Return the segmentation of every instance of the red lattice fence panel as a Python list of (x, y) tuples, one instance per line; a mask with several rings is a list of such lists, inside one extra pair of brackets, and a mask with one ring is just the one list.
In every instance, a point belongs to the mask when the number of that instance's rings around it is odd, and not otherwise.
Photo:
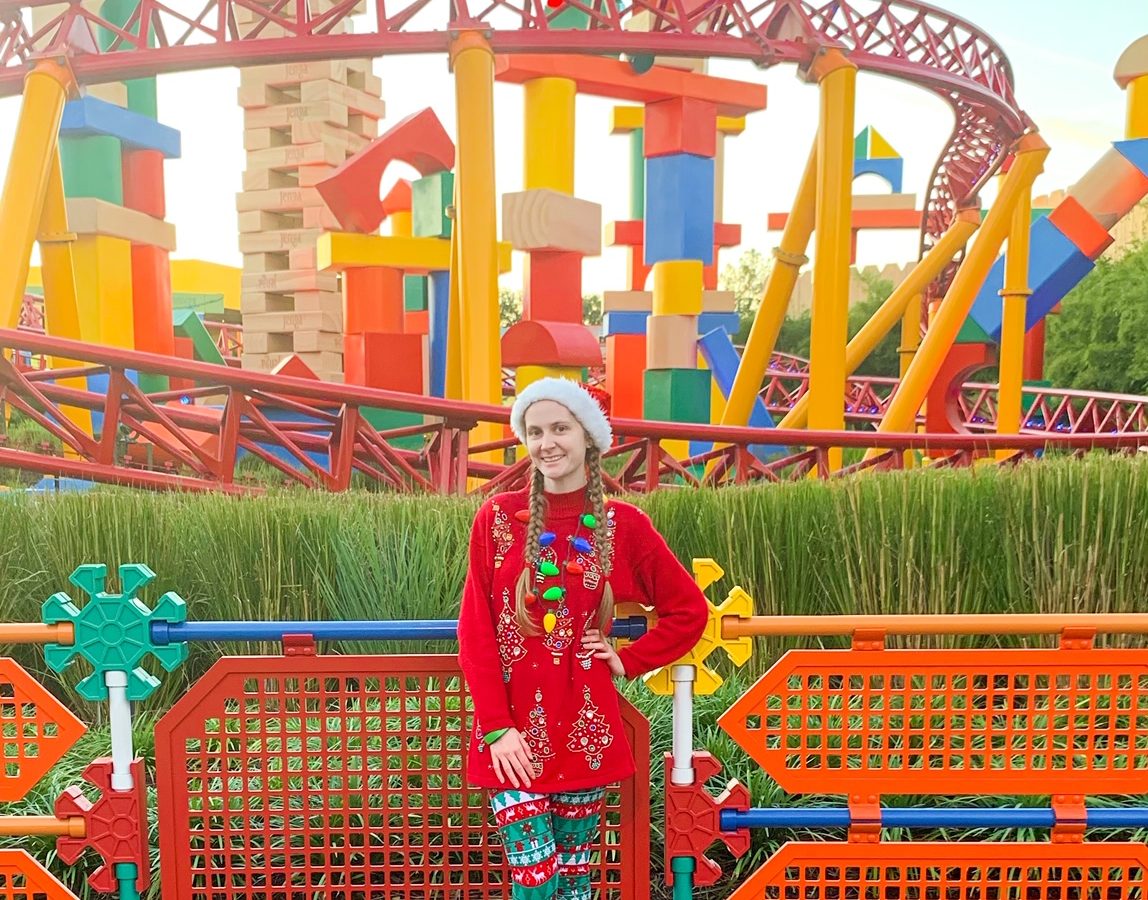
[[(471, 715), (463, 681), (454, 656), (323, 656), (306, 658), (246, 657), (220, 659), (163, 718), (156, 728), (157, 793), (161, 820), (160, 851), (164, 900), (459, 900), (509, 896), (507, 872), (484, 792), (466, 788), (466, 747)], [(649, 734), (646, 720), (623, 699), (624, 720), (639, 772), (609, 794), (600, 843), (594, 856), (593, 881), (604, 900), (649, 900)]]

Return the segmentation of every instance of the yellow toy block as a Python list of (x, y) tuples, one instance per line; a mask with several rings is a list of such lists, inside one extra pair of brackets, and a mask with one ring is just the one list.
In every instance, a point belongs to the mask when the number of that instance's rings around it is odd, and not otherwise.
[(128, 94), (126, 82), (111, 82), (85, 86), (82, 90), (84, 95), (91, 96), (109, 103), (126, 108), (128, 104)]
[(79, 236), (73, 245), (73, 262), (80, 301), (78, 309), (81, 341), (134, 350), (134, 330), (132, 296), (131, 243), (125, 239), (100, 235)]
[(676, 369), (695, 368), (698, 354), (697, 347), (697, 317), (686, 315), (652, 315), (647, 321), (646, 362), (647, 369)]
[(502, 214), (503, 237), (518, 251), (536, 250), (576, 251), (589, 256), (600, 256), (602, 243), (602, 216), (601, 205), (547, 189), (536, 189), (503, 195)]
[[(742, 666), (751, 658), (753, 650), (752, 638), (748, 636), (726, 640), (721, 634), (722, 619), (727, 616), (746, 617), (753, 615), (753, 600), (741, 586), (734, 586), (720, 605), (716, 607), (707, 600), (709, 615), (701, 638), (693, 650), (672, 664), (653, 671), (643, 676), (643, 681), (652, 692), (659, 695), (673, 695), (672, 669), (676, 666), (686, 665), (695, 667), (694, 693), (700, 695), (713, 694), (724, 680), (707, 665), (707, 659), (720, 648), (736, 666)], [(695, 580), (701, 590), (705, 590), (724, 575), (724, 571), (713, 559), (693, 559), (693, 569)], [(619, 604), (620, 615), (627, 604)], [(619, 647), (626, 641), (619, 640)]]
[[(408, 272), (448, 271), (450, 267), (450, 241), (445, 239), (370, 235), (342, 232), (327, 232), (319, 238), (316, 245), (316, 267), (322, 271), (340, 272), (350, 268), (381, 266), (402, 269)], [(497, 246), (499, 273), (510, 271), (511, 259), (511, 245), (501, 241)]]
[(68, 198), (66, 204), (69, 228), (78, 235), (87, 236), (99, 235), (118, 238), (134, 243), (145, 244), (159, 247), (170, 252), (176, 249), (175, 227), (171, 224), (138, 211), (95, 198)]
[(653, 315), (699, 315), (702, 311), (703, 275), (703, 263), (699, 260), (676, 260), (655, 263), (653, 267)]
[(551, 377), (571, 379), (577, 381), (582, 381), (582, 372), (581, 368), (529, 365), (517, 366), (515, 372), (516, 390), (519, 394), (529, 385), (543, 378)]
[(646, 291), (605, 291), (602, 296), (603, 312), (634, 311), (652, 311), (653, 301), (652, 292)]
[(171, 259), (172, 290), (176, 293), (223, 293), (225, 309), (238, 311), (240, 307), (241, 281), (241, 270), (236, 267), (194, 259)]

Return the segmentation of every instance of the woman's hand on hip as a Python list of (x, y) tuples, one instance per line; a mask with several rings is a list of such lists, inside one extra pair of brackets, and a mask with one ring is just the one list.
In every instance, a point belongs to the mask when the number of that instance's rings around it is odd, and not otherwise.
[(621, 677), (625, 675), (624, 667), (617, 653), (598, 629), (587, 629), (584, 633), (582, 639), (582, 645), (584, 649), (593, 650), (594, 657), (605, 662), (613, 675)]
[(514, 788), (527, 788), (531, 787), (532, 752), (519, 731), (513, 726), (489, 746), (494, 771), (501, 784), (509, 781)]

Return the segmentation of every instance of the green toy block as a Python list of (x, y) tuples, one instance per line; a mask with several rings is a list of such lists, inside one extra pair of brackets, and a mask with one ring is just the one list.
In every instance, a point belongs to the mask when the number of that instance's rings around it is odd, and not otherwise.
[(653, 369), (644, 371), (643, 417), (648, 420), (706, 424), (710, 423), (711, 373), (706, 369)]
[(630, 134), (630, 219), (638, 221), (643, 219), (645, 212), (645, 167), (644, 144), (644, 128), (638, 128)]
[[(362, 416), (371, 426), (380, 431), (424, 424), (424, 418), (422, 414), (403, 411), (364, 407), (360, 411)], [(417, 433), (409, 436), (388, 441), (395, 447), (407, 450), (421, 450), (425, 442), (425, 435)]]
[(206, 315), (223, 315), (225, 311), (225, 299), (223, 293), (203, 293), (175, 292), (172, 296), (173, 309), (180, 310), (184, 309), (193, 310), (198, 313)]
[(168, 376), (158, 373), (138, 372), (138, 387), (145, 393), (153, 393), (164, 392), (168, 390), (170, 386)]
[(965, 321), (955, 339), (955, 343), (981, 343), (994, 344), (996, 343), (990, 335), (970, 316)]
[(449, 238), (451, 234), (451, 221), (446, 215), (446, 208), (453, 203), (454, 175), (450, 172), (443, 171), (415, 180), (412, 185), (412, 230), (415, 237)]
[(127, 106), (129, 110), (152, 119), (158, 119), (158, 107), (156, 77), (129, 80), (125, 82), (127, 90)]
[(155, 573), (141, 564), (124, 564), (119, 567), (121, 593), (106, 592), (107, 565), (89, 564), (75, 568), (69, 580), (89, 596), (81, 610), (66, 592), (57, 592), (42, 605), (42, 621), (46, 624), (72, 623), (74, 636), (71, 644), (48, 643), (44, 647), (45, 660), (54, 671), (63, 672), (78, 657), (84, 657), (94, 671), (78, 683), (77, 692), (86, 699), (94, 701), (108, 700), (107, 672), (127, 673), (127, 700), (143, 701), (159, 686), (160, 680), (138, 665), (146, 655), (153, 655), (167, 671), (171, 672), (188, 658), (187, 642), (177, 641), (157, 643), (152, 634), (152, 623), (175, 624), (185, 622), (187, 610), (184, 600), (173, 592), (164, 593), (153, 611), (137, 598), (138, 591), (156, 578)]
[(66, 197), (86, 197), (99, 199), (123, 206), (122, 158), (119, 138), (103, 135), (80, 137), (63, 136), (60, 140), (61, 163)]
[(405, 275), (404, 280), (404, 311), (424, 311), (428, 309), (428, 278), (423, 275)]
[(192, 341), (196, 358), (201, 361), (221, 365), (226, 364), (218, 347), (206, 328), (199, 316), (194, 310), (186, 309), (175, 309), (173, 313), (173, 326), (177, 336), (188, 338)]

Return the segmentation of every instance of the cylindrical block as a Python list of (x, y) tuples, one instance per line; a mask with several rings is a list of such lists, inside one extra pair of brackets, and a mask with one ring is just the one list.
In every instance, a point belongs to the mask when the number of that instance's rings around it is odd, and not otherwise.
[(402, 270), (382, 267), (364, 267), (345, 269), (343, 282), (344, 296), (344, 329), (346, 334), (387, 333), (402, 333), (404, 326), (404, 295)]
[(131, 251), (133, 313), (135, 350), (175, 356), (175, 349), (173, 323), (173, 311), (169, 256), (166, 250), (155, 246), (132, 244)]
[(136, 149), (124, 151), (122, 165), (123, 205), (160, 219), (166, 216), (166, 207), (164, 186), (163, 155), (161, 151)]
[(684, 369), (697, 367), (697, 337), (698, 321), (697, 316), (681, 315), (654, 315), (647, 320), (646, 364), (648, 369)]
[(576, 83), (567, 78), (537, 78), (525, 83), (525, 129), (524, 188), (528, 190), (539, 188), (548, 188), (570, 195), (574, 194), (574, 143)]
[(699, 315), (702, 311), (702, 295), (704, 282), (703, 263), (699, 260), (676, 260), (656, 262), (653, 267), (653, 315)]
[(84, 137), (63, 136), (60, 140), (60, 152), (66, 196), (70, 198), (79, 197), (92, 197), (123, 206), (123, 191), (121, 146), (118, 138), (102, 135)]

